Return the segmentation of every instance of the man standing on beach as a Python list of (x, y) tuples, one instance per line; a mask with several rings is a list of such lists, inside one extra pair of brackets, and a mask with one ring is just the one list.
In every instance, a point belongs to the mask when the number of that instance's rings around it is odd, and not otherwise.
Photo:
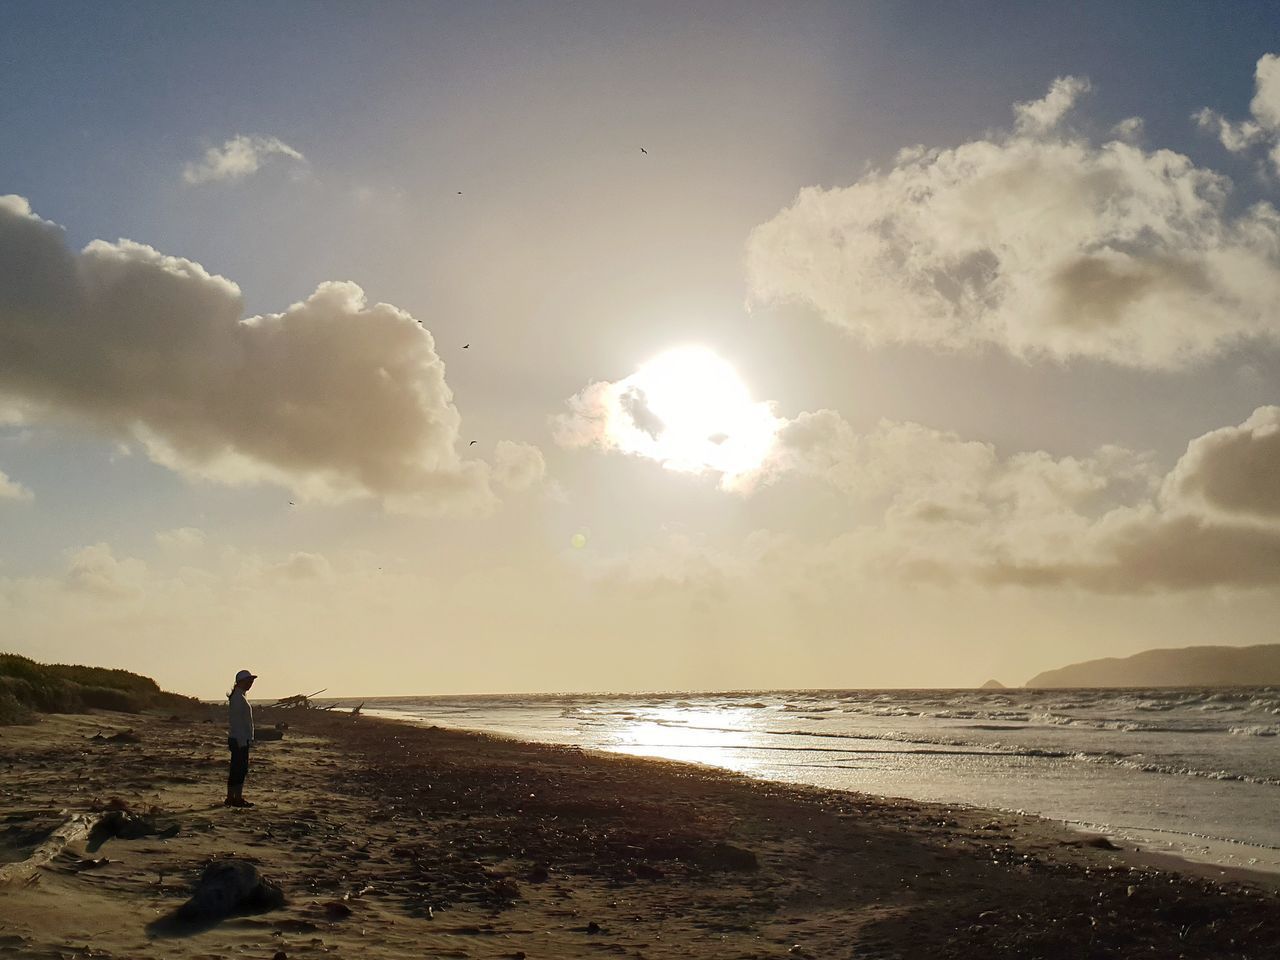
[(257, 678), (249, 670), (240, 670), (236, 675), (233, 690), (228, 694), (229, 706), (229, 731), (228, 744), (230, 751), (230, 763), (227, 792), (224, 806), (251, 807), (255, 805), (243, 798), (243, 789), (248, 770), (250, 746), (254, 737), (254, 730), (251, 705), (247, 701), (246, 694)]

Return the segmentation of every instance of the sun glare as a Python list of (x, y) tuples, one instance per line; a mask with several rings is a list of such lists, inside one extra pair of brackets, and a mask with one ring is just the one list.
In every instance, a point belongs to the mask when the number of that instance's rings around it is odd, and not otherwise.
[(732, 486), (734, 479), (759, 467), (770, 450), (781, 421), (773, 415), (768, 403), (753, 402), (745, 385), (730, 363), (704, 347), (681, 347), (664, 353), (644, 364), (634, 375), (616, 384), (617, 415), (612, 426), (613, 438), (620, 450), (657, 460), (669, 469), (692, 473), (718, 472), (722, 475), (722, 486)]

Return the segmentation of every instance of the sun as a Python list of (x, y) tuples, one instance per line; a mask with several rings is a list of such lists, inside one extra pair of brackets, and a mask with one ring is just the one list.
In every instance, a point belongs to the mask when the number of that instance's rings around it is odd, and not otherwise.
[(731, 364), (706, 347), (688, 346), (669, 350), (643, 364), (633, 375), (614, 385), (615, 410), (610, 424), (611, 440), (620, 450), (652, 459), (677, 472), (722, 474), (722, 486), (733, 486), (736, 479), (760, 467), (771, 449), (782, 421), (774, 416), (770, 404), (753, 401), (747, 388)]

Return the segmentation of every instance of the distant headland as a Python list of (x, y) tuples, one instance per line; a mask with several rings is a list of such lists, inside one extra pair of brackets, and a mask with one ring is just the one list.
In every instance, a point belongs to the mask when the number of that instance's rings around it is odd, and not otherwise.
[(1053, 688), (1084, 687), (1240, 686), (1280, 685), (1280, 644), (1264, 644), (1244, 647), (1218, 646), (1194, 646), (1185, 648), (1148, 650), (1125, 658), (1106, 658), (1087, 661), (1040, 673), (1026, 682), (1025, 687)]

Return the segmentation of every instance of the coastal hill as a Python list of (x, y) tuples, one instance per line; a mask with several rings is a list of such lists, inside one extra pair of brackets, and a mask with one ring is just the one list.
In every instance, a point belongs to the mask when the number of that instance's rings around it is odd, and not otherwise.
[(1243, 647), (1217, 646), (1194, 646), (1185, 648), (1148, 650), (1125, 658), (1106, 658), (1087, 661), (1040, 673), (1026, 682), (1025, 687), (1055, 688), (1088, 687), (1232, 686), (1280, 685), (1280, 644), (1265, 644)]

